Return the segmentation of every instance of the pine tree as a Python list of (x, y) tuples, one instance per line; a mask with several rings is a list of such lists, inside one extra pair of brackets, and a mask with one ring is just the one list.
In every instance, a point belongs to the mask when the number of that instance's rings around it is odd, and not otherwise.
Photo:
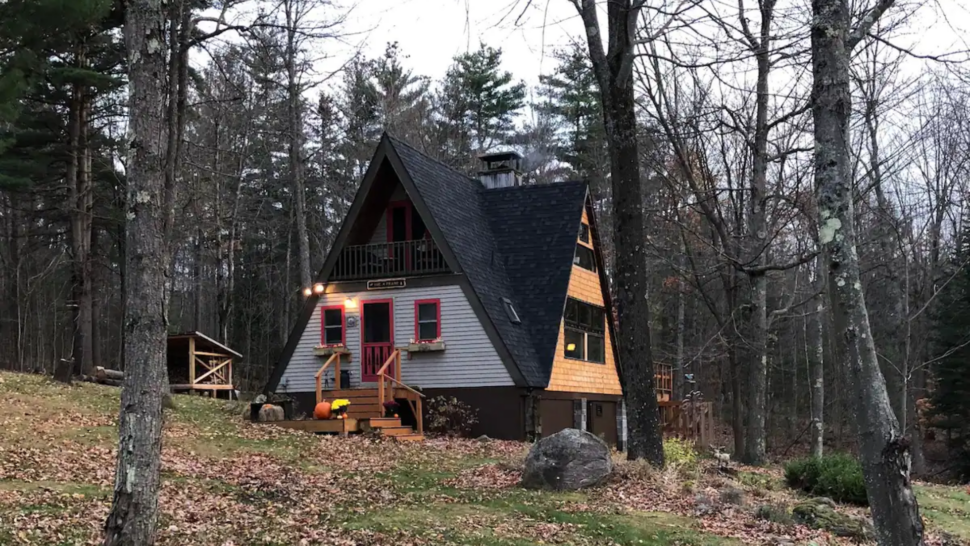
[(965, 478), (970, 477), (970, 398), (970, 213), (965, 211), (958, 245), (942, 277), (950, 279), (937, 296), (937, 306), (933, 314), (935, 359), (932, 370), (934, 385), (931, 395), (933, 416), (935, 425), (948, 430), (951, 437), (957, 438), (961, 470)]
[(438, 145), (446, 160), (455, 165), (468, 166), (473, 154), (487, 151), (510, 140), (514, 134), (514, 119), (523, 107), (526, 89), (524, 83), (512, 83), (512, 73), (501, 70), (501, 50), (483, 45), (477, 51), (456, 56), (442, 83), (437, 99), (439, 119)]

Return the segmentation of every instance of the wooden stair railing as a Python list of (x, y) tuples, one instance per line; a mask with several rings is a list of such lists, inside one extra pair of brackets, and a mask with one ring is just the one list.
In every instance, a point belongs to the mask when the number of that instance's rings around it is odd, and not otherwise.
[(316, 389), (316, 404), (319, 404), (323, 401), (322, 394), (321, 380), (324, 373), (331, 364), (335, 363), (334, 372), (334, 378), (335, 390), (339, 391), (341, 387), (340, 378), (340, 373), (341, 353), (334, 353), (323, 365), (315, 375)]
[[(401, 353), (400, 349), (395, 349), (377, 373), (378, 383), (378, 402), (381, 408), (383, 408), (383, 404), (389, 400), (386, 397), (385, 383), (390, 391), (390, 395), (393, 400), (394, 384), (418, 396), (415, 401), (408, 397), (408, 402), (412, 409), (416, 420), (418, 434), (423, 434), (423, 409), (422, 400), (425, 395), (400, 381), (401, 365)], [(388, 366), (395, 363), (394, 376), (386, 374)]]

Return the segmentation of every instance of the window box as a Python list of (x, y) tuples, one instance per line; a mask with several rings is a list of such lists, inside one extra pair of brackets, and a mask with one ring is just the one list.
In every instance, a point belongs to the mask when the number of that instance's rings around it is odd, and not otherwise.
[(320, 357), (329, 357), (335, 354), (339, 354), (343, 355), (340, 360), (344, 361), (344, 355), (349, 362), (351, 353), (345, 346), (322, 346), (316, 346), (313, 350), (315, 356)]
[(408, 353), (437, 352), (444, 351), (446, 348), (445, 342), (439, 339), (438, 340), (428, 341), (413, 341), (408, 344), (407, 349)]

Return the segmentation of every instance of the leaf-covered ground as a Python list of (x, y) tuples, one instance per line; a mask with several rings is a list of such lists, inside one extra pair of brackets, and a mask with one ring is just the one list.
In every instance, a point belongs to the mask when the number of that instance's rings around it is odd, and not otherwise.
[[(759, 505), (791, 503), (791, 493), (780, 487), (778, 476), (766, 470), (743, 472), (736, 479), (712, 473), (709, 462), (694, 471), (653, 472), (641, 465), (621, 462), (611, 484), (587, 492), (566, 494), (527, 491), (518, 487), (518, 470), (528, 446), (513, 442), (462, 440), (429, 440), (422, 443), (400, 443), (373, 438), (316, 436), (242, 421), (242, 407), (222, 401), (178, 395), (177, 410), (166, 413), (159, 544), (268, 545), (312, 544), (411, 545), (467, 544), (482, 545), (575, 544), (692, 545), (836, 543), (833, 537), (796, 525), (763, 521), (754, 516)], [(37, 376), (0, 373), (0, 544), (96, 544), (111, 501), (119, 389), (86, 384), (64, 387)], [(928, 521), (970, 540), (968, 496), (952, 488), (920, 489)]]

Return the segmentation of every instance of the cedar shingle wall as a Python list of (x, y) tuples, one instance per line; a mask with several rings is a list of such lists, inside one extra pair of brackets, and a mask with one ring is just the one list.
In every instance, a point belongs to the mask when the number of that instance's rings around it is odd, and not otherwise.
[[(551, 376), (547, 390), (558, 391), (621, 395), (622, 391), (616, 369), (610, 332), (609, 328), (606, 329), (605, 346), (606, 354), (605, 365), (564, 358), (564, 333), (562, 320), (560, 322), (559, 334)], [(573, 265), (567, 295), (576, 299), (599, 306), (605, 306), (601, 284), (598, 274)], [(588, 220), (584, 209), (583, 220)]]

